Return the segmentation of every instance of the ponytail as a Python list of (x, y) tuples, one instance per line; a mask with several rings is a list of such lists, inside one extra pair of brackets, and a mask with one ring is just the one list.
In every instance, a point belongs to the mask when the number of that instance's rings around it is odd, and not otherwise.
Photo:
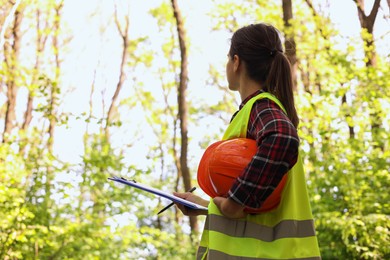
[(289, 118), (295, 127), (297, 127), (299, 123), (299, 120), (295, 106), (294, 101), (293, 85), (292, 76), (291, 66), (289, 61), (283, 53), (279, 51), (275, 51), (275, 53), (273, 56), (273, 61), (271, 64), (266, 81), (264, 85), (263, 90), (272, 94), (278, 98), (281, 102), (285, 109)]

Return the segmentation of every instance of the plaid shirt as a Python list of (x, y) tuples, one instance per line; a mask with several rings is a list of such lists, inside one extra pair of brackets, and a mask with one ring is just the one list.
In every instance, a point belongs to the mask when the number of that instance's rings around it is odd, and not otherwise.
[[(264, 202), (277, 186), (283, 177), (294, 165), (297, 161), (298, 155), (299, 140), (296, 129), (289, 119), (275, 102), (266, 98), (255, 101), (252, 108), (248, 125), (247, 138), (256, 140), (258, 148), (256, 155), (237, 179), (230, 190), (228, 196), (235, 201), (242, 205), (253, 208), (260, 208)], [(244, 100), (240, 106), (240, 110), (248, 100), (261, 92), (256, 92)]]

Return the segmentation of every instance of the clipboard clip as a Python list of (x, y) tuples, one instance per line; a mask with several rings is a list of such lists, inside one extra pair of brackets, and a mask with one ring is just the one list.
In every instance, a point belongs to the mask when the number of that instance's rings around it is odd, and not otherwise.
[(119, 178), (126, 181), (130, 181), (134, 183), (138, 183), (133, 179), (129, 180), (123, 177), (121, 177)]

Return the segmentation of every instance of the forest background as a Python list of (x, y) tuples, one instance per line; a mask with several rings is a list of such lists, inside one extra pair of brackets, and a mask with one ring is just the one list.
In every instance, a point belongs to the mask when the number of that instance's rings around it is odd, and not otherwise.
[[(390, 142), (390, 51), (389, 0), (371, 0), (314, 1), (306, 0), (256, 1), (170, 1), (158, 0), (152, 1), (0, 0), (0, 122), (1, 136), (0, 159), (0, 259), (193, 259), (205, 218), (186, 218), (174, 207), (160, 215), (155, 214), (170, 201), (106, 180), (113, 175), (119, 175), (168, 191), (184, 191), (195, 185), (197, 165), (204, 149), (219, 138), (239, 103), (237, 95), (227, 90), (224, 74), (231, 33), (238, 28), (251, 23), (264, 22), (275, 25), (282, 33), (287, 54), (293, 67), (297, 108), (301, 119), (299, 130), (308, 186), (322, 257), (326, 259), (390, 259), (390, 192)], [(197, 195), (205, 196), (198, 188)]]

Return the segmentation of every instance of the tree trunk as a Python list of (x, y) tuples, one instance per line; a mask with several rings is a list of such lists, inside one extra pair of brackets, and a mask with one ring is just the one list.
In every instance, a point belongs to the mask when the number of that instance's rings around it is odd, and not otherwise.
[[(35, 61), (32, 78), (31, 83), (32, 88), (29, 89), (27, 101), (26, 109), (23, 120), (22, 129), (25, 133), (27, 131), (32, 120), (32, 116), (34, 99), (34, 86), (38, 85), (39, 77), (41, 74), (40, 69), (41, 71), (41, 65), (43, 52), (48, 38), (48, 33), (43, 33), (49, 29), (46, 21), (46, 26), (44, 27), (41, 26), (41, 12), (38, 6), (36, 13), (36, 37), (37, 35), (36, 44), (36, 54)], [(19, 153), (24, 156), (25, 151), (25, 147), (27, 144), (25, 139), (19, 146)]]
[(0, 35), (0, 49), (3, 49), (3, 46), (5, 42), (5, 35), (9, 25), (10, 25), (14, 16), (21, 2), (21, 0), (17, 0), (13, 5), (9, 13), (5, 19), (3, 24), (1, 28)]
[(292, 77), (294, 85), (295, 89), (297, 85), (297, 71), (298, 63), (297, 65), (296, 47), (296, 43), (294, 37), (294, 33), (292, 30), (292, 26), (290, 22), (293, 19), (292, 0), (282, 0), (283, 14), (283, 18), (285, 29), (286, 35), (285, 40), (285, 44), (286, 54), (291, 64), (292, 72)]
[(375, 67), (377, 63), (377, 56), (374, 42), (373, 31), (374, 26), (380, 5), (380, 0), (375, 0), (373, 7), (369, 15), (367, 16), (364, 11), (364, 0), (353, 0), (356, 4), (360, 23), (362, 29), (367, 31), (369, 33), (369, 37), (363, 37), (363, 41), (365, 42), (365, 55), (367, 59), (366, 66), (371, 67), (369, 66)]
[[(59, 42), (60, 28), (61, 17), (61, 13), (63, 6), (63, 1), (55, 6), (55, 17), (53, 25), (53, 32), (52, 45), (54, 52), (55, 68), (54, 81), (50, 81), (50, 88), (49, 118), (49, 122), (48, 135), (49, 133), (47, 148), (50, 155), (54, 155), (53, 147), (55, 130), (58, 116), (57, 113), (58, 96), (59, 90), (58, 92), (60, 77), (61, 63), (59, 53), (60, 46)], [(46, 176), (45, 191), (44, 204), (46, 216), (45, 223), (47, 227), (50, 227), (52, 215), (50, 213), (50, 209), (52, 208), (53, 202), (51, 197), (51, 193), (53, 184), (52, 184), (54, 177), (54, 170), (52, 165), (48, 163), (46, 171)]]
[[(349, 132), (349, 137), (350, 139), (354, 139), (355, 137), (355, 132), (354, 125), (349, 122), (353, 120), (349, 120), (347, 119), (352, 117), (351, 116), (348, 112), (345, 116), (348, 126)], [(342, 104), (345, 104), (347, 101), (346, 95), (345, 93), (342, 97)]]
[(61, 11), (63, 6), (63, 2), (56, 6), (55, 10), (55, 14), (54, 27), (53, 29), (54, 33), (52, 41), (53, 41), (53, 45), (55, 62), (55, 76), (54, 83), (51, 87), (50, 109), (49, 130), (48, 129), (49, 137), (48, 148), (50, 153), (54, 152), (53, 151), (54, 132), (56, 125), (57, 119), (57, 115), (56, 111), (57, 107), (58, 99), (57, 95), (59, 86), (60, 76), (61, 63), (59, 55), (59, 50), (60, 48), (58, 40), (58, 36), (60, 32)]
[(3, 134), (3, 138), (2, 142), (4, 143), (9, 140), (9, 136), (16, 125), (16, 115), (15, 117), (16, 100), (18, 87), (16, 83), (17, 71), (18, 71), (17, 64), (18, 57), (20, 50), (21, 30), (20, 30), (22, 18), (23, 17), (22, 12), (20, 8), (15, 10), (14, 18), (14, 22), (11, 30), (9, 34), (9, 41), (4, 43), (4, 53), (6, 68), (8, 75), (6, 82), (7, 88), (7, 97), (4, 128)]
[(390, 13), (390, 0), (387, 0), (388, 5), (389, 9), (389, 15)]
[[(185, 190), (191, 189), (191, 175), (188, 166), (187, 161), (188, 139), (188, 125), (187, 118), (188, 110), (186, 102), (186, 93), (188, 81), (188, 59), (186, 41), (185, 43), (186, 34), (184, 26), (184, 22), (182, 17), (181, 12), (176, 0), (172, 0), (172, 6), (174, 15), (177, 25), (177, 30), (180, 49), (181, 56), (181, 60), (180, 77), (178, 88), (178, 116), (180, 121), (181, 141), (180, 165), (181, 173), (183, 180)], [(197, 232), (198, 230), (197, 221), (197, 217), (190, 217), (190, 222), (191, 230)]]
[[(368, 34), (368, 36), (365, 35), (363, 31), (362, 38), (364, 42), (364, 47), (366, 62), (366, 67), (368, 68), (377, 66), (377, 55), (374, 40), (373, 31), (375, 22), (378, 12), (380, 5), (380, 0), (375, 0), (371, 11), (369, 15), (367, 16), (364, 11), (364, 0), (353, 0), (356, 4), (358, 13), (359, 20), (362, 31), (365, 30)], [(384, 144), (380, 134), (382, 126), (382, 119), (376, 110), (370, 113), (370, 119), (372, 137), (373, 143), (379, 143), (373, 146), (384, 151)], [(370, 102), (375, 102), (375, 100), (373, 101), (370, 100)], [(370, 105), (370, 107), (376, 107), (371, 105)]]
[(121, 27), (120, 23), (118, 19), (117, 9), (115, 6), (115, 22), (118, 30), (121, 36), (122, 40), (123, 47), (120, 68), (120, 72), (118, 81), (116, 87), (116, 89), (112, 98), (110, 106), (107, 115), (105, 130), (106, 137), (108, 140), (109, 136), (109, 127), (112, 122), (114, 114), (115, 106), (117, 100), (122, 87), (125, 80), (125, 67), (127, 59), (127, 51), (129, 44), (128, 36), (129, 32), (129, 17), (125, 16), (125, 25), (124, 29), (121, 29)]

